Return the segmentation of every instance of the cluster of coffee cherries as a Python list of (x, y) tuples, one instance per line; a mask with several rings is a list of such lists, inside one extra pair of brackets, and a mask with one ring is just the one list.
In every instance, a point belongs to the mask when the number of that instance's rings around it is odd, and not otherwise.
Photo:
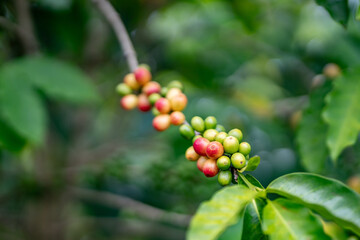
[(207, 117), (204, 121), (200, 116), (196, 116), (191, 119), (191, 124), (184, 124), (180, 126), (180, 134), (193, 142), (193, 145), (188, 148), (185, 155), (188, 160), (193, 161), (197, 161), (197, 167), (207, 177), (215, 177), (218, 173), (218, 182), (224, 186), (230, 184), (233, 179), (233, 172), (238, 170), (240, 171), (245, 168), (251, 149), (250, 143), (242, 142), (243, 136), (242, 131), (238, 129), (233, 129), (227, 133), (223, 126), (218, 124), (216, 118), (212, 116)]
[(166, 87), (162, 87), (158, 82), (152, 80), (152, 76), (147, 66), (140, 66), (132, 73), (127, 74), (124, 78), (122, 83), (117, 85), (116, 89), (119, 94), (123, 96), (120, 102), (120, 104), (124, 110), (130, 110), (137, 107), (140, 111), (145, 112), (152, 110), (152, 112), (155, 116), (153, 120), (153, 127), (159, 131), (163, 131), (169, 128), (171, 124), (176, 125), (182, 125), (185, 121), (185, 117), (182, 112), (185, 108), (188, 101), (186, 96), (182, 91), (183, 87), (180, 81), (171, 81)]

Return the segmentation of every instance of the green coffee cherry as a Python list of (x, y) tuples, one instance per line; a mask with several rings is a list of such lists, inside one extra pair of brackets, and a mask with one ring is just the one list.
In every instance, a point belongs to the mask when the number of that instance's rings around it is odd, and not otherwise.
[(200, 135), (195, 135), (192, 140), (192, 143), (194, 143), (196, 139), (203, 137)]
[(215, 129), (217, 124), (217, 121), (215, 117), (211, 116), (210, 116), (206, 118), (205, 121), (205, 128), (208, 129)]
[(220, 132), (216, 135), (215, 140), (216, 141), (217, 141), (223, 144), (223, 142), (228, 135), (226, 132)]
[(245, 167), (246, 163), (246, 160), (244, 155), (240, 153), (234, 153), (231, 157), (231, 162), (234, 167), (238, 169), (240, 169), (244, 167)]
[(194, 129), (189, 125), (188, 124), (184, 124), (180, 126), (179, 130), (181, 135), (187, 139), (192, 139), (195, 135)]
[(132, 89), (126, 84), (125, 83), (122, 83), (118, 84), (116, 88), (116, 92), (122, 96), (128, 95), (132, 93)]
[(150, 95), (149, 98), (150, 103), (153, 105), (155, 104), (157, 100), (161, 98), (161, 95), (157, 93), (154, 93)]
[(226, 130), (224, 126), (219, 124), (216, 125), (216, 130), (219, 132), (226, 132)]
[(232, 136), (236, 137), (239, 141), (240, 143), (243, 137), (242, 131), (236, 128), (234, 129), (233, 129), (230, 131), (229, 131), (228, 135), (231, 136)]
[(160, 112), (156, 109), (158, 108), (154, 107), (152, 109), (152, 113), (155, 117), (156, 116), (160, 115)]
[(141, 67), (147, 69), (149, 71), (151, 71), (151, 69), (149, 65), (147, 64), (141, 64), (137, 67)]
[(221, 156), (221, 157), (217, 159), (217, 164), (218, 168), (222, 170), (226, 170), (229, 169), (229, 168), (231, 164), (230, 158), (226, 156)]
[(241, 131), (242, 130), (240, 130), (236, 128), (234, 129), (232, 129), (228, 134), (229, 136), (233, 136), (237, 138), (240, 143), (243, 137), (243, 135)]
[(169, 89), (166, 87), (162, 87), (160, 92), (162, 96), (166, 96), (167, 93)]
[(240, 142), (239, 148), (239, 152), (246, 156), (251, 152), (251, 148), (250, 144), (246, 142), (242, 142), (241, 144)]
[(201, 117), (197, 116), (196, 116), (191, 119), (191, 125), (195, 130), (199, 132), (203, 132), (205, 130), (205, 126), (204, 121)]
[(219, 132), (214, 129), (209, 129), (205, 131), (203, 135), (203, 137), (209, 140), (210, 141), (214, 141), (216, 137), (216, 136), (218, 133)]
[(232, 181), (232, 175), (231, 171), (221, 171), (218, 175), (218, 181), (220, 185), (224, 186), (229, 185)]
[(171, 81), (167, 86), (168, 89), (175, 88), (180, 88), (178, 89), (183, 90), (183, 85), (180, 81), (174, 80), (175, 81)]
[(237, 152), (239, 147), (239, 142), (237, 138), (233, 136), (229, 136), (225, 138), (223, 142), (224, 150), (227, 154), (228, 153), (232, 154)]

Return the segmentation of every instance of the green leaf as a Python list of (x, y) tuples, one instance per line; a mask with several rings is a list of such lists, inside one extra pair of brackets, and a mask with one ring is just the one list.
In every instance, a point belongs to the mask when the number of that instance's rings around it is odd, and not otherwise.
[(235, 223), (240, 212), (245, 208), (246, 204), (254, 198), (257, 193), (241, 185), (226, 187), (216, 193), (215, 194), (210, 201), (202, 203), (192, 220), (187, 235), (187, 240), (207, 240), (216, 239), (226, 228)]
[(328, 156), (328, 152), (326, 144), (326, 135), (328, 127), (323, 120), (321, 114), (322, 114), (322, 110), (325, 105), (325, 97), (327, 93), (331, 90), (331, 84), (328, 80), (321, 88), (318, 88), (311, 93), (308, 107), (304, 110), (297, 134), (297, 141), (301, 157), (301, 161), (306, 170), (313, 172), (320, 173), (324, 171), (325, 167), (326, 160)]
[(37, 93), (33, 90), (28, 82), (23, 80), (23, 79), (18, 71), (17, 73), (13, 67), (0, 69), (0, 114), (5, 122), (21, 136), (36, 144), (42, 143), (45, 134), (46, 124), (46, 116), (44, 107)]
[(268, 200), (268, 203), (265, 207), (263, 213), (263, 225), (262, 225), (264, 232), (270, 236), (270, 239), (279, 240), (295, 240), (300, 239), (315, 240), (330, 239), (324, 232), (321, 223), (310, 211), (310, 210), (300, 204), (292, 202), (282, 198), (276, 199), (278, 200), (272, 201)]
[(235, 224), (229, 227), (222, 233), (218, 239), (219, 240), (226, 240), (241, 239), (242, 234), (243, 230), (244, 212), (246, 211), (242, 210), (239, 214), (237, 221)]
[(246, 174), (245, 177), (250, 183), (257, 187), (260, 187), (258, 188), (264, 189), (264, 187), (262, 185), (256, 178), (249, 174)]
[(330, 239), (337, 240), (347, 240), (348, 238), (344, 230), (335, 223), (334, 222), (330, 222), (322, 221), (323, 227), (326, 234), (332, 238)]
[(0, 147), (10, 151), (13, 152), (17, 152), (21, 151), (24, 147), (26, 143), (25, 139), (20, 136), (10, 127), (8, 125), (4, 120), (0, 119)]
[(360, 66), (359, 68), (350, 70), (346, 72), (340, 77), (335, 80), (334, 84), (334, 89), (327, 95), (326, 100), (327, 105), (324, 110), (323, 114), (324, 120), (328, 123), (329, 127), (327, 138), (327, 143), (332, 159), (336, 160), (343, 149), (355, 143), (360, 130), (360, 81), (357, 79), (360, 74)]
[(261, 199), (254, 199), (246, 206), (244, 215), (243, 226), (242, 239), (251, 240), (257, 240), (266, 239), (266, 237), (263, 233), (261, 227), (261, 215), (263, 211), (263, 209), (265, 205), (265, 201)]
[(318, 4), (324, 7), (329, 13), (333, 19), (341, 24), (346, 27), (347, 25), (350, 13), (347, 0), (316, 0), (317, 4)]
[(337, 223), (343, 227), (351, 230), (360, 236), (360, 195), (355, 192), (339, 181), (314, 174), (306, 173), (293, 173), (291, 174), (285, 175), (271, 182), (267, 189), (267, 193), (275, 193), (287, 197), (303, 204), (313, 210), (314, 210), (324, 217)]
[(244, 171), (252, 171), (256, 170), (257, 167), (260, 163), (260, 158), (259, 156), (255, 156), (253, 157), (252, 157), (249, 159), (245, 168)]

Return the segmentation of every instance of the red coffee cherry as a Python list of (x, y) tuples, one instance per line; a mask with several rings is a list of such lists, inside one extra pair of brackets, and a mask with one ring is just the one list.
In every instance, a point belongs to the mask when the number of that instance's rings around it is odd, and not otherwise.
[(206, 160), (203, 166), (203, 172), (206, 177), (213, 177), (217, 175), (219, 171), (218, 166), (217, 168), (216, 160), (214, 159), (210, 159)]
[(181, 112), (177, 111), (170, 113), (171, 124), (176, 125), (176, 126), (179, 125), (183, 124), (185, 120), (185, 115)]
[(135, 78), (137, 82), (141, 85), (144, 85), (151, 80), (152, 77), (151, 74), (149, 70), (143, 67), (138, 67), (134, 72)]
[(170, 116), (167, 114), (163, 114), (156, 116), (153, 120), (153, 127), (158, 131), (163, 131), (169, 128), (170, 126)]
[(161, 89), (161, 87), (159, 83), (154, 81), (149, 81), (151, 82), (146, 83), (142, 89), (143, 94), (144, 93), (148, 96), (149, 96), (154, 93), (160, 93)]
[(203, 172), (203, 168), (204, 164), (208, 159), (208, 158), (204, 156), (200, 156), (198, 160), (197, 161), (197, 168), (202, 172)]
[(208, 145), (211, 142), (208, 139), (204, 138), (201, 137), (201, 138), (196, 139), (194, 143), (193, 144), (194, 149), (198, 154), (202, 156), (206, 156), (206, 149)]
[(140, 111), (146, 112), (150, 110), (151, 108), (152, 107), (150, 102), (147, 96), (145, 95), (147, 94), (140, 94), (138, 98), (138, 107)]
[(171, 109), (169, 100), (165, 98), (161, 98), (156, 101), (155, 106), (158, 110), (159, 112), (164, 114), (169, 113)]
[(217, 159), (223, 155), (224, 151), (223, 145), (220, 143), (216, 141), (209, 143), (206, 149), (206, 154), (209, 158), (216, 159)]

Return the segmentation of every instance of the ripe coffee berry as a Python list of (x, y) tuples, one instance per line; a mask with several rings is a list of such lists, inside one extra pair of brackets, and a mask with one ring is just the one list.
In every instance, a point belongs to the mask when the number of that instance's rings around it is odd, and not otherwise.
[(153, 119), (153, 127), (158, 131), (163, 131), (170, 127), (170, 116), (167, 114), (161, 114), (157, 116)]
[(181, 112), (177, 111), (170, 113), (171, 124), (176, 125), (176, 126), (179, 125), (183, 124), (185, 120), (185, 115)]
[(217, 124), (217, 121), (215, 117), (211, 116), (210, 116), (206, 118), (204, 122), (205, 122), (205, 128), (208, 129), (215, 129)]
[(217, 164), (218, 168), (222, 170), (226, 170), (230, 168), (231, 162), (229, 157), (226, 156), (222, 156), (217, 159)]
[(159, 93), (161, 91), (161, 87), (159, 83), (154, 81), (149, 81), (151, 82), (146, 83), (142, 89), (142, 92), (146, 94), (148, 96), (149, 96), (154, 93)]
[(144, 85), (150, 81), (152, 77), (150, 71), (147, 69), (143, 67), (138, 67), (135, 71), (134, 73), (136, 81), (141, 85)]
[(182, 91), (180, 89), (176, 88), (172, 88), (168, 90), (166, 94), (166, 98), (170, 100), (171, 99), (176, 96), (182, 94)]
[(211, 142), (207, 139), (202, 137), (197, 139), (196, 139), (193, 145), (194, 149), (198, 154), (202, 156), (206, 156), (206, 149), (208, 145)]
[(134, 109), (137, 105), (138, 104), (138, 100), (137, 96), (133, 94), (130, 94), (125, 96), (121, 99), (120, 103), (123, 109), (128, 110)]
[(221, 143), (223, 143), (223, 142), (227, 136), (228, 136), (226, 132), (220, 132), (216, 135), (215, 140), (216, 141), (217, 141)]
[(186, 124), (184, 124), (180, 126), (179, 130), (181, 135), (187, 139), (192, 139), (195, 135), (195, 133), (193, 129), (190, 125)]
[(170, 101), (171, 109), (174, 111), (181, 111), (186, 108), (187, 102), (187, 98), (184, 93), (183, 95), (182, 93), (171, 98)]
[(128, 95), (132, 93), (132, 89), (126, 84), (125, 83), (121, 83), (117, 85), (116, 89), (117, 93), (118, 93), (122, 96)]
[(206, 160), (203, 166), (203, 172), (206, 177), (212, 177), (216, 176), (219, 171), (219, 170), (216, 164), (216, 160), (214, 159), (210, 159)]
[(147, 96), (144, 94), (140, 94), (138, 98), (138, 107), (140, 111), (146, 112), (150, 110), (152, 106), (151, 105), (150, 101), (149, 101)]
[(160, 113), (165, 114), (170, 112), (171, 108), (169, 100), (165, 98), (161, 98), (156, 101), (155, 106)]
[(208, 159), (208, 158), (204, 156), (200, 156), (198, 160), (197, 161), (197, 168), (202, 172), (203, 172), (203, 168), (204, 164)]
[(239, 142), (242, 140), (243, 136), (242, 131), (236, 128), (234, 129), (232, 129), (228, 134), (229, 136), (233, 136), (237, 138)]
[(194, 149), (192, 145), (191, 147), (189, 147), (186, 151), (185, 155), (187, 160), (192, 161), (197, 161), (199, 159), (200, 155), (197, 154)]
[(246, 163), (246, 160), (244, 155), (240, 153), (234, 153), (231, 157), (231, 162), (234, 167), (238, 169), (240, 169), (244, 167), (245, 167)]
[(219, 175), (218, 176), (218, 181), (220, 185), (224, 186), (229, 185), (232, 181), (232, 175), (231, 171), (220, 171)]
[(205, 131), (203, 135), (205, 139), (206, 138), (210, 141), (214, 141), (216, 137), (216, 136), (218, 133), (219, 132), (214, 129), (209, 129)]
[(232, 136), (229, 136), (224, 139), (223, 144), (225, 152), (228, 153), (232, 154), (237, 152), (239, 147), (239, 143), (238, 139)]
[(135, 76), (133, 73), (130, 73), (126, 75), (125, 76), (123, 80), (126, 85), (128, 85), (131, 89), (136, 90), (140, 89), (140, 84), (136, 81)]
[(217, 159), (223, 155), (224, 151), (223, 145), (221, 143), (214, 141), (209, 143), (206, 149), (206, 154), (209, 158), (216, 159)]
[(196, 116), (191, 119), (191, 125), (195, 130), (199, 132), (203, 132), (205, 129), (205, 125), (204, 121), (201, 117), (197, 116)]
[(246, 156), (251, 152), (251, 148), (250, 144), (246, 142), (242, 142), (241, 144), (240, 142), (239, 148), (239, 152), (243, 154), (245, 156)]

